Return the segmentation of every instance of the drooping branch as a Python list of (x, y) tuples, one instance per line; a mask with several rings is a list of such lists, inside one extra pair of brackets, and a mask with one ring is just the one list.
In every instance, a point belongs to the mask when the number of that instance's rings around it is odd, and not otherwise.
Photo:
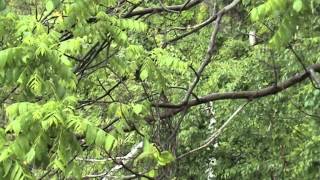
[(310, 70), (312, 70), (316, 72), (320, 72), (320, 63), (317, 64), (314, 64), (308, 67), (307, 70), (300, 73), (298, 73), (286, 80), (275, 85), (268, 86), (268, 87), (257, 90), (245, 91), (232, 92), (218, 93), (212, 93), (205, 96), (190, 100), (187, 104), (183, 105), (184, 104), (178, 104), (162, 103), (158, 104), (154, 103), (153, 105), (154, 107), (167, 108), (171, 108), (171, 111), (169, 111), (165, 114), (161, 114), (161, 118), (173, 117), (172, 116), (180, 112), (187, 107), (188, 108), (209, 102), (214, 101), (220, 100), (237, 99), (244, 99), (251, 100), (272, 95), (276, 94), (285, 90), (288, 88), (293, 86), (303, 81), (308, 78), (309, 78), (310, 74)]
[(259, 90), (253, 91), (242, 91), (238, 92), (220, 93), (213, 93), (203, 97), (200, 97), (199, 100), (201, 102), (195, 102), (198, 100), (193, 100), (188, 103), (189, 106), (193, 106), (196, 105), (204, 103), (202, 102), (207, 102), (211, 101), (229, 99), (249, 99), (249, 100), (258, 98), (275, 94), (285, 90), (290, 87), (304, 80), (310, 76), (310, 70), (314, 70), (315, 71), (320, 72), (320, 64), (314, 64), (308, 68), (308, 71), (305, 71), (301, 73), (296, 74), (287, 80), (277, 84), (278, 85), (272, 85), (268, 87)]

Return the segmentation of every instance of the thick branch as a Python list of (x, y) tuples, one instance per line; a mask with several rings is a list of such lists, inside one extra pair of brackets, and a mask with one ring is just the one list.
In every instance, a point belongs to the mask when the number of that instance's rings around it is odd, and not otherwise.
[(186, 105), (165, 103), (157, 104), (153, 104), (154, 107), (168, 108), (172, 108), (172, 110), (165, 114), (161, 114), (161, 118), (165, 118), (170, 117), (182, 111), (185, 107), (189, 108), (197, 105), (206, 103), (212, 101), (232, 99), (246, 99), (251, 100), (267, 96), (276, 94), (283, 91), (292, 86), (301, 82), (310, 76), (310, 70), (312, 69), (317, 72), (320, 72), (320, 63), (316, 64), (314, 64), (308, 67), (307, 70), (296, 74), (290, 78), (282, 82), (280, 82), (276, 85), (269, 86), (265, 88), (258, 90), (246, 91), (232, 92), (218, 93), (214, 93), (195, 99), (190, 100)]
[[(313, 69), (318, 72), (320, 71), (320, 64), (314, 64), (308, 68), (308, 71), (305, 71), (301, 73), (296, 74), (287, 80), (282, 82), (275, 86), (273, 85), (259, 90), (253, 91), (242, 91), (238, 92), (218, 93), (213, 93), (203, 97), (199, 98), (199, 102), (207, 102), (216, 100), (231, 99), (253, 99), (262, 97), (275, 94), (280, 92), (304, 80), (309, 77), (310, 73), (309, 74), (310, 69)], [(201, 103), (195, 101), (196, 100), (193, 100), (188, 103), (190, 105), (188, 106), (193, 106)]]
[(216, 13), (214, 9), (213, 16), (213, 17), (216, 16), (216, 21), (214, 25), (214, 29), (211, 35), (210, 42), (208, 46), (207, 52), (205, 57), (202, 63), (199, 68), (195, 73), (196, 73), (196, 77), (195, 78), (188, 89), (186, 94), (183, 100), (182, 101), (180, 106), (187, 104), (191, 95), (193, 91), (196, 87), (199, 81), (200, 81), (201, 75), (207, 66), (211, 61), (213, 55), (216, 48), (216, 37), (219, 30), (220, 26), (221, 19), (225, 12), (229, 11), (230, 10), (236, 6), (240, 1), (241, 0), (235, 0), (230, 3), (230, 4), (226, 6), (221, 10), (217, 13)]

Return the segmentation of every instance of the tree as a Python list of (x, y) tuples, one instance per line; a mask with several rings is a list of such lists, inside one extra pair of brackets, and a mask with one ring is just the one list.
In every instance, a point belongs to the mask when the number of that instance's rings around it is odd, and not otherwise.
[[(279, 179), (319, 178), (319, 112), (319, 46), (319, 2), (311, 0), (256, 1), (240, 0), (227, 1), (177, 0), (173, 1), (109, 0), (64, 0), (25, 1), (0, 1), (0, 78), (2, 94), (1, 98), (0, 161), (0, 175), (5, 179), (54, 179), (74, 178), (131, 179), (135, 178), (150, 179), (229, 179), (240, 178)], [(255, 30), (256, 44), (251, 46), (248, 40)]]

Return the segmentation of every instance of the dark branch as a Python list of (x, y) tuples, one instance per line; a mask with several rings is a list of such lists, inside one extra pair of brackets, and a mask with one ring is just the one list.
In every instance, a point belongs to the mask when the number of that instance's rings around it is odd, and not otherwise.
[[(185, 107), (189, 108), (197, 105), (206, 103), (212, 101), (232, 99), (244, 99), (251, 100), (276, 94), (285, 90), (290, 87), (295, 85), (310, 77), (310, 70), (313, 70), (317, 72), (320, 72), (320, 63), (318, 64), (314, 64), (308, 67), (307, 70), (296, 74), (290, 78), (282, 82), (280, 82), (276, 85), (272, 85), (262, 89), (258, 90), (246, 91), (232, 92), (218, 93), (214, 93), (195, 99), (190, 100), (187, 104), (183, 105), (184, 104), (159, 103), (161, 104), (154, 103), (153, 105), (154, 107), (167, 108), (171, 108), (172, 110), (165, 114), (161, 114), (161, 118), (165, 118), (170, 117), (182, 111)], [(151, 119), (149, 118), (149, 120), (153, 120)]]

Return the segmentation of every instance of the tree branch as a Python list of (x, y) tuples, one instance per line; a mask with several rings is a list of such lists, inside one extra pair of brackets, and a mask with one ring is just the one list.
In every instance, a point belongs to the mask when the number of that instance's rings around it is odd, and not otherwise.
[[(296, 74), (290, 78), (282, 82), (280, 82), (276, 85), (272, 85), (258, 90), (244, 91), (234, 92), (216, 93), (212, 93), (208, 95), (199, 98), (190, 100), (187, 104), (183, 105), (179, 104), (164, 103), (156, 104), (158, 103), (151, 104), (155, 107), (166, 108), (171, 108), (172, 110), (167, 112), (166, 114), (162, 114), (159, 118), (166, 118), (171, 117), (176, 114), (182, 111), (185, 107), (189, 108), (193, 106), (197, 106), (197, 105), (206, 103), (212, 101), (232, 99), (244, 99), (251, 100), (276, 94), (285, 90), (288, 88), (297, 84), (310, 77), (310, 70), (313, 70), (317, 72), (320, 72), (320, 63), (317, 64), (314, 64), (308, 67), (307, 70)], [(149, 118), (149, 120), (153, 120), (151, 119)]]
[(109, 171), (106, 174), (102, 180), (106, 180), (108, 176), (113, 176), (114, 172), (115, 173), (124, 167), (124, 165), (128, 163), (129, 161), (130, 160), (135, 158), (140, 152), (141, 149), (142, 151), (143, 146), (143, 142), (141, 142), (132, 147), (131, 151), (125, 156), (122, 158), (126, 159), (120, 162), (123, 164), (119, 164), (114, 167)]
[(220, 25), (221, 19), (222, 18), (220, 14), (217, 18), (214, 28), (214, 29), (211, 36), (210, 41), (206, 55), (205, 59), (204, 60), (196, 73), (196, 77), (187, 91), (187, 92), (183, 100), (182, 99), (182, 103), (187, 103), (194, 89), (200, 80), (202, 74), (206, 67), (211, 61), (213, 54), (216, 48), (216, 37), (218, 33)]
[(168, 6), (165, 8), (161, 7), (147, 8), (139, 10), (133, 11), (132, 12), (127, 14), (122, 17), (127, 18), (129, 18), (135, 16), (142, 16), (148, 14), (153, 14), (157, 13), (168, 12), (168, 9), (170, 12), (174, 12), (178, 13), (184, 10), (187, 10), (197, 5), (203, 1), (204, 0), (193, 0), (187, 4), (176, 5)]
[(234, 1), (226, 6), (218, 12), (217, 13), (213, 15), (205, 21), (197, 25), (192, 27), (192, 31), (191, 29), (190, 31), (180, 35), (163, 43), (163, 48), (167, 46), (167, 45), (182, 39), (198, 31), (204, 27), (208, 25), (214, 21), (220, 16), (220, 17), (227, 12), (236, 6), (240, 1), (241, 0), (234, 0)]

